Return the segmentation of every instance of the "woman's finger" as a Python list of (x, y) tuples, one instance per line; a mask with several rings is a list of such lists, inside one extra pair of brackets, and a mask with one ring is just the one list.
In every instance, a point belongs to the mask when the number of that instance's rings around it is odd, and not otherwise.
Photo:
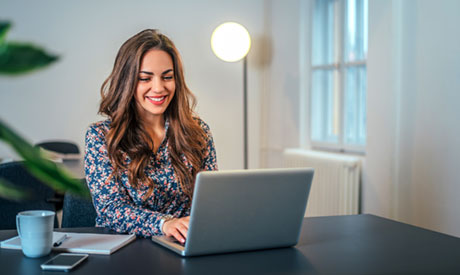
[(172, 233), (173, 237), (178, 241), (181, 243), (184, 243), (185, 242), (185, 238), (184, 237), (179, 231), (179, 229), (178, 231), (176, 227)]

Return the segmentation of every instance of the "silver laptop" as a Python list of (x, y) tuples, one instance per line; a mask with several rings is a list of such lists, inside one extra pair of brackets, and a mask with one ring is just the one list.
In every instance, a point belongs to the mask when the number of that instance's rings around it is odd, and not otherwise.
[(153, 241), (183, 256), (190, 256), (283, 247), (297, 245), (313, 176), (313, 168), (292, 168), (288, 169), (268, 169), (200, 172), (197, 176), (194, 190), (188, 234), (185, 245), (165, 236), (152, 236)]

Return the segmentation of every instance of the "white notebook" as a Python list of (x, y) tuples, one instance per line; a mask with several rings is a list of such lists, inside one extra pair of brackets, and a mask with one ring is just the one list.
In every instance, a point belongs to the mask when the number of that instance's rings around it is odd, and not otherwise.
[[(126, 245), (135, 240), (136, 238), (135, 234), (127, 235), (105, 234), (81, 233), (53, 232), (53, 244), (60, 239), (66, 234), (67, 238), (57, 247), (52, 248), (53, 251), (66, 252), (81, 253), (98, 254), (109, 255)], [(21, 249), (21, 239), (17, 236), (0, 242), (0, 247), (10, 249)]]

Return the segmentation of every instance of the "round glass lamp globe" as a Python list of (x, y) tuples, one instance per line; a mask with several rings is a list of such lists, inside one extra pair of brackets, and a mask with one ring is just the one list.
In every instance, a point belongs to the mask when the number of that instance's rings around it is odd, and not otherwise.
[(241, 25), (237, 23), (233, 22), (228, 22), (222, 24), (215, 29), (211, 37), (211, 46), (213, 51), (217, 57), (225, 61), (230, 62), (234, 62), (240, 60), (246, 56), (250, 49), (251, 43), (249, 32)]

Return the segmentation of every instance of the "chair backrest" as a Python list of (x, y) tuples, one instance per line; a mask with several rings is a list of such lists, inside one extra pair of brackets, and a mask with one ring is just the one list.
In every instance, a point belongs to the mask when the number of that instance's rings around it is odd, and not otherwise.
[(73, 195), (67, 192), (64, 197), (63, 211), (61, 228), (82, 227), (95, 227), (95, 220), (97, 215), (92, 202), (91, 199), (86, 199)]
[[(16, 213), (27, 210), (48, 210), (55, 211), (55, 205), (53, 202), (55, 195), (55, 191), (30, 174), (24, 167), (23, 162), (19, 161), (5, 163), (0, 164), (0, 177), (15, 185), (23, 188), (29, 191), (32, 196), (31, 198), (20, 202), (10, 200), (0, 197), (0, 229), (16, 229)], [(58, 226), (56, 215), (55, 218), (55, 227)]]
[(63, 154), (79, 154), (80, 152), (78, 145), (72, 142), (62, 141), (47, 141), (49, 142), (44, 142), (38, 143), (34, 146), (37, 146), (47, 150)]

